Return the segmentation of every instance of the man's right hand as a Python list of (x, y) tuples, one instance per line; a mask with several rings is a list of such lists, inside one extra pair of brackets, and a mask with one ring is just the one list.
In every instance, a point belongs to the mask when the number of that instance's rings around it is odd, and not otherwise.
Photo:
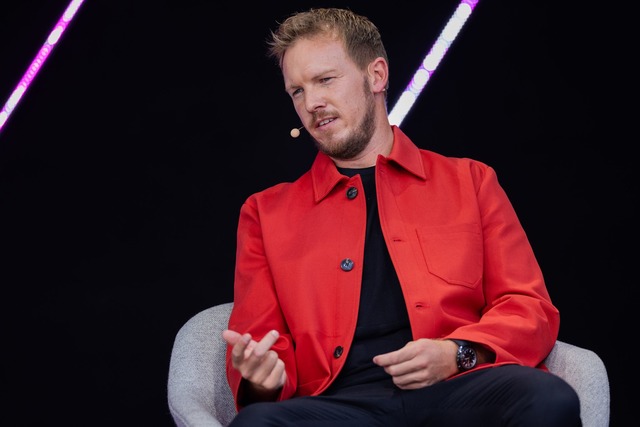
[(252, 339), (249, 333), (242, 334), (231, 330), (225, 330), (221, 333), (223, 338), (232, 348), (231, 357), (232, 365), (248, 383), (249, 388), (245, 397), (252, 401), (275, 400), (280, 389), (284, 386), (286, 379), (286, 373), (284, 363), (271, 348), (278, 338), (280, 334), (273, 329), (258, 342)]

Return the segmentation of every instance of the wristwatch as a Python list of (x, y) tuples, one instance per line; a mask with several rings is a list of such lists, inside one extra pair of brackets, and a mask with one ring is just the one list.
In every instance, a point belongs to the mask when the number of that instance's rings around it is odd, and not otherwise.
[(469, 342), (462, 340), (457, 340), (451, 340), (459, 346), (456, 357), (457, 365), (458, 369), (462, 372), (472, 369), (476, 366), (477, 362), (477, 355), (475, 349), (471, 346)]

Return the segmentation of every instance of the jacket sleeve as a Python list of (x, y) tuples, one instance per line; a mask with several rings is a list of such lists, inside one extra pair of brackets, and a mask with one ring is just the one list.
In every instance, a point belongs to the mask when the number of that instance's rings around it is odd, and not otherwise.
[(529, 241), (510, 201), (498, 181), (494, 170), (486, 165), (471, 162), (471, 176), (476, 189), (479, 214), (482, 222), (483, 256), (483, 272), (482, 287), (486, 305), (482, 311), (480, 321), (458, 328), (450, 336), (484, 344), (496, 353), (496, 364), (517, 363), (529, 366), (544, 367), (541, 363), (553, 347), (559, 332), (559, 311), (552, 303), (541, 270)]
[[(295, 393), (297, 381), (296, 364), (291, 337), (279, 306), (262, 239), (262, 229), (255, 195), (248, 199), (241, 208), (237, 232), (236, 262), (234, 284), (234, 304), (229, 321), (228, 328), (240, 333), (250, 333), (253, 339), (258, 341), (271, 330), (277, 330), (281, 335), (272, 348), (284, 362), (287, 376), (287, 380), (281, 392), (278, 400), (288, 399)], [(246, 402), (240, 403), (239, 398), (240, 385), (242, 380), (241, 375), (231, 366), (231, 346), (227, 347), (227, 376), (238, 411)]]

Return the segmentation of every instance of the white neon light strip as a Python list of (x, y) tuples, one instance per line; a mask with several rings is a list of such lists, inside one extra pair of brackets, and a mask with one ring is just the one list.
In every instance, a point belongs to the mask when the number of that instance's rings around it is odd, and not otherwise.
[(68, 25), (75, 15), (80, 6), (85, 0), (72, 0), (50, 34), (33, 61), (12, 93), (0, 113), (0, 132), (3, 127), (35, 77), (51, 52), (61, 37)]
[(415, 73), (412, 79), (401, 95), (389, 114), (389, 120), (392, 125), (400, 125), (424, 88), (432, 75), (472, 12), (479, 0), (463, 0), (458, 6), (439, 36), (431, 49), (425, 57), (421, 65)]

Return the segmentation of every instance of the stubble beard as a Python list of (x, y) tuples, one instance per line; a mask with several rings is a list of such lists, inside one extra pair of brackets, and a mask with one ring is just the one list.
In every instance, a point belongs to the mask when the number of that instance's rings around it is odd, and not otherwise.
[(375, 109), (374, 96), (369, 90), (366, 79), (363, 86), (363, 94), (365, 98), (366, 106), (366, 111), (360, 123), (355, 130), (348, 135), (343, 141), (333, 141), (323, 144), (314, 139), (315, 146), (321, 152), (332, 158), (342, 160), (350, 160), (362, 153), (369, 143), (373, 135), (375, 127)]

